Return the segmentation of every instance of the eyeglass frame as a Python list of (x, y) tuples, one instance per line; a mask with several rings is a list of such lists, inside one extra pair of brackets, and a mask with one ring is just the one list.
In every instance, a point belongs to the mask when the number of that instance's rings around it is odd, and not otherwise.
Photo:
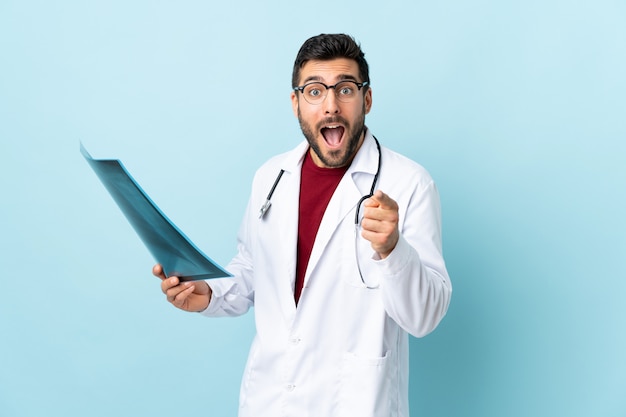
[[(340, 101), (346, 103), (341, 100), (337, 94), (337, 90), (336, 87), (340, 84), (347, 82), (352, 83), (356, 85), (358, 91), (360, 91), (365, 87), (369, 86), (370, 82), (366, 81), (360, 83), (354, 80), (349, 79), (345, 79), (340, 81), (333, 85), (326, 85), (325, 83), (318, 81), (312, 81), (305, 84), (301, 86), (294, 87), (292, 91), (297, 91), (301, 93), (308, 104), (314, 105), (318, 105), (324, 102), (328, 94), (328, 90), (333, 89), (335, 93), (336, 98)], [(313, 84), (319, 84), (325, 87), (323, 99), (318, 103), (310, 103), (307, 99), (303, 92), (306, 87)]]

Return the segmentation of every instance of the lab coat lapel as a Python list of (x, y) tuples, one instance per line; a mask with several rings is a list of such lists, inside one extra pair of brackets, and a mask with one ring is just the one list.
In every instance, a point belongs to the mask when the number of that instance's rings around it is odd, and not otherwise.
[(372, 136), (368, 131), (364, 143), (354, 159), (352, 164), (340, 182), (327, 207), (318, 230), (309, 260), (304, 282), (306, 287), (309, 278), (320, 260), (327, 245), (339, 225), (349, 213), (353, 215), (356, 205), (362, 196), (367, 194), (378, 165), (378, 153)]
[(286, 264), (284, 265), (286, 274), (280, 283), (281, 287), (281, 294), (280, 298), (284, 304), (283, 309), (287, 313), (286, 317), (290, 317), (296, 308), (293, 291), (293, 284), (295, 280), (297, 257), (298, 219), (298, 198), (300, 187), (300, 170), (299, 169), (284, 173), (286, 177), (285, 185), (286, 187), (284, 194), (286, 198), (282, 203), (286, 209), (286, 215), (279, 221), (286, 227), (276, 228), (285, 232), (280, 237), (281, 244), (277, 245), (282, 247), (283, 253), (289, 253), (291, 256), (286, 257)]
[(305, 275), (305, 285), (320, 259), (329, 241), (332, 237), (341, 221), (355, 208), (357, 202), (360, 197), (359, 191), (347, 172), (337, 188), (327, 207), (319, 227), (309, 260), (307, 271)]
[[(281, 268), (282, 273), (277, 274), (276, 290), (280, 293), (279, 298), (284, 317), (289, 321), (293, 316), (296, 308), (293, 291), (293, 284), (295, 280), (297, 256), (298, 220), (298, 205), (300, 188), (301, 166), (304, 154), (308, 148), (308, 144), (304, 141), (290, 153), (289, 157), (279, 166), (286, 171), (281, 178), (279, 187), (273, 197), (274, 202), (271, 209), (276, 218), (273, 228), (270, 232), (273, 239), (273, 248), (285, 254), (284, 263)], [(292, 324), (287, 322), (288, 327)]]

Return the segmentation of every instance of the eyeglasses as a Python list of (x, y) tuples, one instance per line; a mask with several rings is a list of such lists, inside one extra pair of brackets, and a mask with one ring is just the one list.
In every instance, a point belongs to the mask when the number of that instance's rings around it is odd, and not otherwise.
[(357, 92), (370, 83), (368, 82), (359, 83), (351, 80), (344, 80), (330, 86), (320, 82), (311, 82), (301, 86), (295, 87), (293, 91), (299, 91), (308, 103), (314, 105), (321, 104), (326, 98), (329, 89), (334, 89), (336, 98), (341, 102), (346, 103), (352, 102), (357, 97)]

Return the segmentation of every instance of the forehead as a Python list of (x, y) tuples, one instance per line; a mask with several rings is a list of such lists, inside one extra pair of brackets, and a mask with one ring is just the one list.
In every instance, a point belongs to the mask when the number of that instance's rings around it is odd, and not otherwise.
[(312, 80), (326, 82), (331, 82), (343, 79), (353, 79), (359, 81), (359, 70), (357, 62), (354, 60), (346, 58), (338, 58), (330, 60), (313, 60), (307, 61), (300, 71), (300, 82), (301, 84)]

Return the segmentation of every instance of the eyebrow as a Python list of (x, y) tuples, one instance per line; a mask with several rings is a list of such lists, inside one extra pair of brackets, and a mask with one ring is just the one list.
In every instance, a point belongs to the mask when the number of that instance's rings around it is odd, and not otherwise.
[[(306, 84), (313, 81), (317, 82), (321, 82), (323, 81), (322, 77), (314, 75), (312, 75), (303, 80), (302, 85)], [(340, 74), (337, 78), (341, 81), (349, 80), (357, 82), (357, 78), (354, 76), (350, 74)]]

